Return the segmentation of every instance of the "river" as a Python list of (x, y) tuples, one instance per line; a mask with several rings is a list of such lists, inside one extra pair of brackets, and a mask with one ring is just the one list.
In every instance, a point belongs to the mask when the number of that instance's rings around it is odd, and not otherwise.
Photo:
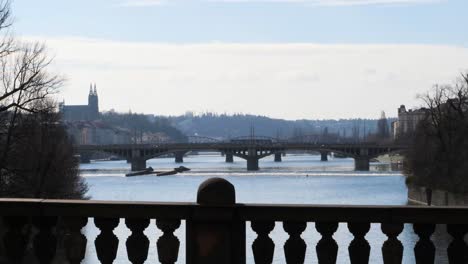
[[(274, 162), (272, 156), (260, 160), (260, 172), (246, 172), (246, 161), (235, 158), (235, 163), (225, 163), (224, 158), (217, 154), (185, 157), (183, 165), (192, 170), (175, 176), (161, 177), (148, 176), (128, 177), (123, 176), (131, 166), (124, 161), (94, 161), (90, 164), (81, 164), (80, 169), (90, 188), (88, 194), (94, 200), (195, 202), (198, 185), (210, 177), (223, 177), (235, 185), (237, 202), (244, 203), (321, 204), (378, 205), (407, 205), (407, 190), (404, 177), (399, 171), (391, 171), (389, 164), (379, 163), (371, 163), (371, 172), (355, 172), (353, 159), (329, 158), (329, 162), (321, 162), (318, 155), (288, 155), (283, 158), (283, 162)], [(366, 237), (371, 246), (371, 263), (381, 263), (381, 246), (386, 237), (380, 230), (380, 225), (374, 224)], [(347, 248), (353, 238), (345, 224), (341, 224), (334, 237), (339, 246), (338, 263), (349, 263)], [(307, 229), (302, 235), (307, 244), (306, 263), (317, 263), (315, 245), (320, 238), (313, 223), (309, 223)], [(410, 225), (406, 225), (404, 230), (399, 237), (405, 247), (403, 263), (414, 263), (413, 246), (418, 239)], [(282, 247), (287, 238), (287, 234), (282, 229), (281, 223), (277, 223), (271, 235), (276, 244), (274, 260), (275, 264), (285, 263)], [(98, 263), (93, 244), (94, 239), (99, 232), (91, 222), (83, 229), (88, 239), (88, 249), (84, 263)], [(125, 241), (130, 233), (122, 221), (114, 232), (120, 239), (117, 263), (130, 263), (126, 256)], [(153, 221), (145, 232), (151, 243), (147, 263), (158, 263), (155, 243), (160, 234)], [(437, 251), (437, 263), (446, 263), (444, 250), (449, 239), (440, 226), (435, 236)], [(147, 165), (159, 170), (168, 170), (180, 165), (174, 163), (174, 158), (160, 158), (147, 161)], [(254, 263), (250, 246), (256, 235), (247, 224), (247, 263)], [(184, 225), (175, 233), (181, 241), (179, 261), (176, 263), (185, 263), (184, 248)]]

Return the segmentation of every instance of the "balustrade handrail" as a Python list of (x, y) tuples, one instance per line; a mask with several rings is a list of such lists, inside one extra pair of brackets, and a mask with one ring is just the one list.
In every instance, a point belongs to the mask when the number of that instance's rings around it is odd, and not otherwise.
[[(113, 232), (123, 217), (126, 227), (132, 231), (125, 243), (128, 259), (133, 263), (143, 263), (148, 259), (149, 240), (143, 232), (154, 218), (156, 226), (163, 234), (156, 240), (159, 263), (177, 263), (181, 241), (173, 234), (181, 225), (181, 220), (185, 220), (185, 255), (187, 264), (210, 263), (246, 264), (246, 222), (250, 222), (250, 227), (257, 235), (251, 246), (255, 263), (272, 263), (276, 243), (268, 236), (275, 226), (275, 222), (281, 222), (288, 238), (283, 247), (285, 261), (289, 264), (304, 264), (307, 245), (301, 235), (307, 229), (307, 223), (313, 222), (321, 237), (315, 248), (319, 263), (337, 263), (338, 245), (333, 237), (340, 223), (346, 223), (354, 238), (348, 246), (350, 263), (369, 263), (371, 245), (364, 239), (373, 223), (380, 223), (381, 231), (388, 237), (382, 246), (382, 257), (385, 263), (402, 263), (404, 246), (397, 238), (404, 228), (404, 224), (411, 224), (419, 239), (414, 248), (415, 263), (434, 263), (436, 249), (430, 238), (437, 224), (447, 224), (446, 230), (454, 238), (446, 249), (449, 263), (468, 263), (468, 247), (463, 238), (468, 232), (468, 207), (444, 207), (377, 205), (324, 205), (302, 204), (248, 204), (236, 203), (234, 186), (224, 179), (212, 178), (201, 184), (197, 194), (197, 202), (150, 202), (32, 199), (0, 199), (0, 215), (5, 227), (0, 226), (4, 251), (0, 253), (0, 263), (22, 263), (30, 236), (24, 232), (25, 226), (30, 224), (38, 231), (32, 240), (35, 255), (40, 263), (52, 263), (60, 245), (64, 248), (65, 256), (69, 263), (80, 263), (84, 259), (88, 241), (81, 229), (88, 224), (88, 218), (94, 218), (93, 222), (100, 232), (94, 241), (97, 257), (101, 263), (113, 263), (117, 255), (119, 239)], [(57, 242), (61, 234), (63, 242)]]
[(240, 221), (295, 221), (318, 222), (330, 221), (337, 222), (408, 223), (468, 224), (468, 207), (455, 206), (445, 207), (432, 206), (428, 207), (417, 206), (371, 205), (350, 205), (278, 204), (246, 204), (238, 203), (234, 205), (200, 205), (192, 202), (143, 202), (84, 200), (19, 199), (1, 198), (0, 203), (0, 216), (63, 216), (86, 217), (135, 218), (161, 218), (190, 219), (202, 217), (206, 214), (212, 215), (212, 212), (233, 211)]

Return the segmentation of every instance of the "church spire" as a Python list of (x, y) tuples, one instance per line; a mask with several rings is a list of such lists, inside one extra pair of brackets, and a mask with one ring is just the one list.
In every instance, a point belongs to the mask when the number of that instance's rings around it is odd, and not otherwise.
[(92, 83), (90, 83), (90, 86), (89, 95), (92, 95), (93, 94)]
[(96, 95), (97, 96), (96, 83), (94, 83), (94, 95)]

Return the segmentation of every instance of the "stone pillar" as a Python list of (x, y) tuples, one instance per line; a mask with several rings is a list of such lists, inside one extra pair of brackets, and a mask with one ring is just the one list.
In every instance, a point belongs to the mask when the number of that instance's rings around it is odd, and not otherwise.
[(259, 161), (258, 157), (248, 157), (247, 160), (247, 170), (250, 171), (255, 171), (259, 170)]
[(321, 159), (321, 161), (328, 161), (328, 152), (326, 151), (320, 151)]
[(367, 157), (356, 157), (355, 160), (355, 170), (358, 171), (369, 171), (370, 169), (370, 159)]
[(133, 158), (131, 161), (131, 171), (136, 171), (145, 170), (146, 168), (146, 160), (138, 157), (139, 158)]
[(132, 149), (131, 152), (131, 156), (130, 160), (131, 166), (131, 171), (138, 171), (146, 169), (146, 159), (144, 159), (142, 151), (141, 151), (137, 149)]
[(175, 152), (174, 154), (175, 158), (175, 162), (178, 163), (183, 163), (183, 158), (185, 154), (186, 153), (182, 151), (180, 152)]
[(276, 152), (278, 153), (275, 153), (274, 157), (274, 161), (277, 162), (281, 162), (282, 160), (281, 152)]
[(207, 264), (245, 264), (246, 248), (246, 232), (245, 221), (240, 220), (235, 212), (235, 187), (225, 179), (217, 178), (211, 178), (202, 183), (198, 189), (197, 198), (197, 203), (203, 206), (195, 210), (193, 215), (194, 217), (186, 222), (186, 264), (196, 264), (200, 263)]
[(256, 149), (250, 148), (252, 149), (249, 149), (247, 154), (248, 154), (246, 159), (247, 161), (247, 170), (250, 171), (254, 171), (259, 170), (259, 160)]
[(232, 163), (234, 162), (234, 158), (232, 153), (225, 153), (225, 157), (226, 163)]

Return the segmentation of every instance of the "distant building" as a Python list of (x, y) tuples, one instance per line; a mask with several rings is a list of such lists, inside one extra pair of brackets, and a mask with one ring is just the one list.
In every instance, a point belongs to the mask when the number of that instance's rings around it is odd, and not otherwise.
[(98, 97), (96, 88), (96, 84), (94, 84), (94, 90), (92, 85), (91, 83), (88, 98), (88, 105), (65, 105), (64, 103), (60, 103), (59, 107), (62, 117), (64, 121), (91, 121), (99, 119), (99, 114)]
[(128, 130), (103, 123), (100, 119), (98, 94), (97, 93), (96, 84), (91, 84), (88, 97), (88, 105), (65, 105), (64, 103), (60, 103), (59, 108), (65, 126), (74, 143), (79, 145), (96, 144), (127, 144), (132, 142), (131, 134)]
[(407, 134), (412, 134), (416, 129), (419, 122), (427, 117), (427, 109), (423, 108), (412, 110), (411, 109), (407, 110), (405, 105), (401, 105), (398, 109), (398, 120), (392, 123), (392, 128), (394, 139)]
[(132, 142), (132, 133), (126, 129), (121, 128), (108, 125), (99, 120), (97, 121), (65, 121), (64, 123), (68, 133), (71, 137), (74, 143), (80, 145), (88, 145), (111, 144), (128, 144)]

